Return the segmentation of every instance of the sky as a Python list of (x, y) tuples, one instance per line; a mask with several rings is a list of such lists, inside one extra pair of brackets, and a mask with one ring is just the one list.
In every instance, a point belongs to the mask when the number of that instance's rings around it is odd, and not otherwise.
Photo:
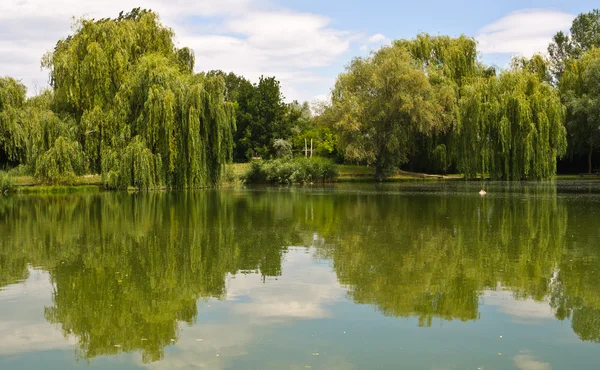
[(529, 55), (545, 51), (552, 36), (559, 30), (568, 30), (573, 18), (578, 14), (599, 6), (590, 0), (519, 0), (471, 0), (436, 0), (403, 2), (390, 0), (113, 0), (0, 0), (0, 76), (11, 76), (21, 80), (28, 88), (28, 94), (32, 96), (48, 86), (48, 72), (40, 68), (41, 56), (53, 48), (56, 41), (69, 35), (74, 17), (100, 18), (117, 16), (121, 10), (128, 11), (135, 7), (149, 8), (159, 13), (162, 22), (175, 30), (177, 47), (189, 46), (196, 52), (196, 71), (218, 69), (242, 75), (255, 83), (261, 75), (277, 77), (286, 100), (312, 101), (326, 98), (337, 76), (354, 56), (364, 56), (395, 39), (412, 38), (419, 33), (457, 36), (464, 34), (477, 39), (481, 61), (504, 68), (513, 55)]

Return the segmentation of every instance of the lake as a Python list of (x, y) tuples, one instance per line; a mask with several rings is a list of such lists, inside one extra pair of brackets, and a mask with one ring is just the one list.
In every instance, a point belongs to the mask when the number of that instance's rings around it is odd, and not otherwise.
[[(117, 193), (0, 197), (0, 369), (520, 369), (524, 370), (599, 369), (600, 353), (600, 182), (511, 184), (451, 182), (317, 187), (261, 188), (139, 194)], [(478, 193), (483, 185), (488, 194), (482, 198)]]

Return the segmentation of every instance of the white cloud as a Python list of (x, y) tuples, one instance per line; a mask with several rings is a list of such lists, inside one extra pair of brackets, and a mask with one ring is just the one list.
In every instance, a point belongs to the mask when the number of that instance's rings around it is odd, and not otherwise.
[[(331, 79), (317, 72), (316, 68), (329, 66), (348, 50), (354, 37), (351, 33), (335, 29), (330, 26), (330, 19), (317, 14), (297, 12), (273, 6), (262, 0), (150, 0), (143, 3), (143, 7), (153, 9), (160, 14), (163, 22), (174, 29), (179, 46), (188, 46), (194, 49), (197, 57), (196, 70), (221, 69), (243, 75), (255, 82), (260, 75), (275, 76), (281, 81), (287, 100), (311, 100), (313, 96), (328, 90)], [(77, 17), (84, 16), (92, 18), (114, 17), (122, 10), (127, 11), (140, 5), (137, 0), (63, 0), (58, 7), (55, 1), (41, 0), (5, 0), (0, 2), (0, 72), (21, 79), (31, 89), (34, 85), (47, 86), (47, 72), (40, 70), (40, 59), (45, 52), (53, 48), (57, 40), (69, 35), (73, 16)]]
[(378, 33), (370, 37), (368, 40), (369, 43), (378, 43), (386, 40), (386, 37), (382, 34)]
[(502, 18), (480, 29), (476, 38), (479, 44), (479, 51), (484, 54), (493, 53), (498, 53), (517, 54), (526, 56), (530, 56), (538, 52), (545, 52), (552, 37), (558, 30), (568, 29), (574, 17), (571, 14), (553, 10), (541, 9), (528, 9), (513, 12)]
[(360, 50), (364, 52), (373, 50), (378, 49), (384, 45), (388, 44), (388, 45), (392, 42), (386, 36), (380, 33), (377, 33), (367, 38), (363, 38), (362, 43)]

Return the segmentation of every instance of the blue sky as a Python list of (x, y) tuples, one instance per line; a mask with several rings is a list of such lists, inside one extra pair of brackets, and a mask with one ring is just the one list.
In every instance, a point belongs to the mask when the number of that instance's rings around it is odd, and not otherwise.
[(20, 78), (28, 86), (30, 95), (47, 86), (47, 71), (40, 71), (40, 59), (44, 52), (51, 50), (57, 39), (69, 35), (72, 17), (109, 17), (138, 6), (153, 9), (159, 13), (163, 22), (175, 30), (179, 46), (192, 46), (197, 56), (197, 70), (218, 69), (235, 72), (256, 81), (260, 75), (274, 75), (280, 80), (286, 99), (311, 100), (326, 96), (336, 77), (352, 57), (364, 55), (393, 39), (411, 38), (420, 33), (458, 35), (463, 34), (477, 38), (482, 61), (504, 67), (513, 55), (544, 51), (552, 35), (559, 30), (568, 28), (574, 16), (600, 5), (591, 1), (464, 1), (414, 1), (408, 2), (377, 0), (364, 1), (350, 0), (63, 0), (1, 0), (0, 5), (0, 73)]

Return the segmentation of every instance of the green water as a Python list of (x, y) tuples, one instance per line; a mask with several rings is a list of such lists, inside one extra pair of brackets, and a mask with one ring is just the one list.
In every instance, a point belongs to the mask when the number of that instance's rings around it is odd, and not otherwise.
[(523, 184), (485, 184), (488, 196), (479, 196), (479, 184), (443, 183), (375, 186), (357, 185), (326, 188), (304, 187), (139, 194), (109, 193), (86, 195), (0, 197), (0, 369), (448, 369), (520, 369), (524, 370), (599, 369), (600, 363), (600, 183)]

